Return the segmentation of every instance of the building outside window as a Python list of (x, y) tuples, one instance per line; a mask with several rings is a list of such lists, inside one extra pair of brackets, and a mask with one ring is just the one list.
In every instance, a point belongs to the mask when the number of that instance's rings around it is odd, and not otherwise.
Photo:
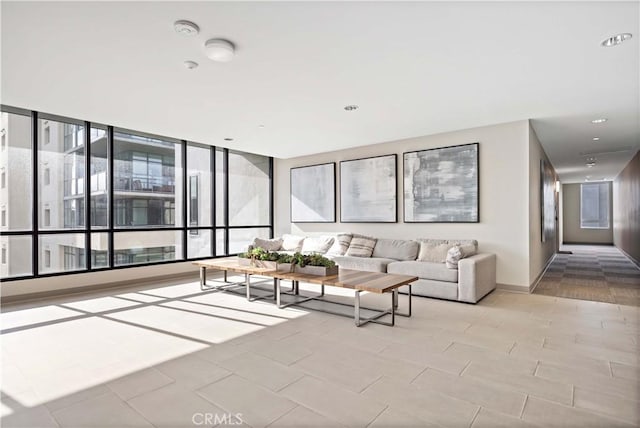
[[(1, 242), (7, 264), (0, 272), (1, 279), (181, 260), (217, 256), (235, 252), (256, 236), (269, 237), (272, 232), (270, 213), (271, 160), (266, 157), (127, 131), (120, 131), (100, 124), (87, 127), (85, 122), (38, 114), (35, 137), (30, 113), (2, 113), (3, 142), (8, 153), (1, 159), (0, 184), (9, 190), (2, 192), (2, 231)], [(34, 249), (38, 257), (36, 270), (27, 254), (32, 254)], [(230, 203), (227, 195), (227, 186), (235, 196)], [(86, 143), (90, 144), (90, 159), (86, 159)], [(38, 199), (23, 197), (35, 191)], [(34, 219), (42, 233), (34, 232)], [(37, 218), (32, 218), (35, 199)], [(31, 150), (35, 139), (37, 154)], [(33, 170), (36, 154), (37, 168)]]
[(611, 206), (609, 187), (610, 189), (610, 182), (602, 182), (598, 183), (585, 183), (581, 184), (581, 207), (580, 211), (581, 215), (581, 228), (586, 229), (608, 229), (610, 225), (609, 218), (610, 204)]

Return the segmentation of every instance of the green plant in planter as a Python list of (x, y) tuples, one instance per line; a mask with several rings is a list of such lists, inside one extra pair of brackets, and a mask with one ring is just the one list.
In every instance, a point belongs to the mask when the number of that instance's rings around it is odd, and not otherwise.
[(271, 252), (259, 247), (255, 247), (257, 248), (253, 248), (247, 252), (238, 254), (238, 257), (243, 258), (251, 259), (253, 261), (259, 260), (260, 261), (277, 261), (280, 255), (276, 252)]
[(307, 255), (297, 252), (292, 255), (282, 255), (278, 260), (279, 263), (290, 263), (292, 273), (295, 269), (296, 264), (301, 267), (312, 266), (331, 267), (335, 267), (335, 262), (325, 257), (320, 254), (313, 254)]
[(336, 266), (335, 262), (325, 257), (320, 254), (314, 253), (315, 254), (308, 255), (307, 258), (306, 264), (312, 266), (319, 266), (328, 267), (330, 268)]
[(284, 264), (288, 264), (292, 263), (293, 257), (292, 255), (281, 253), (283, 254), (279, 254), (277, 259), (277, 263)]

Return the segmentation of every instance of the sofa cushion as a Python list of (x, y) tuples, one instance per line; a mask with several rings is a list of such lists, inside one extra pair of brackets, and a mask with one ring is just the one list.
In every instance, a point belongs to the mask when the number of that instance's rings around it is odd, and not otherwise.
[(255, 238), (252, 245), (254, 247), (258, 247), (268, 251), (277, 251), (281, 249), (283, 240), (278, 238), (272, 239), (267, 239)]
[(301, 251), (302, 249), (303, 242), (306, 238), (303, 236), (299, 236), (288, 234), (284, 234), (282, 237), (283, 242), (282, 243), (282, 250), (287, 251)]
[(334, 238), (329, 236), (319, 236), (315, 237), (308, 237), (304, 239), (301, 252), (306, 253), (318, 253), (323, 254), (327, 252), (334, 242)]
[(388, 264), (396, 261), (397, 260), (386, 258), (363, 257), (343, 256), (336, 256), (332, 259), (341, 269), (350, 269), (373, 272), (386, 272)]
[(416, 259), (420, 245), (418, 242), (409, 240), (385, 239), (378, 239), (373, 251), (372, 257), (389, 258), (400, 260), (416, 260)]
[(464, 246), (469, 245), (474, 247), (476, 254), (477, 252), (478, 243), (477, 240), (472, 240), (450, 239), (432, 239), (420, 238), (415, 240), (421, 243), (424, 242), (432, 244), (449, 244), (449, 247), (456, 245)]
[(367, 237), (359, 235), (354, 235), (349, 245), (349, 247), (345, 255), (347, 256), (362, 257), (371, 257), (372, 253), (377, 241), (375, 238)]
[(425, 262), (444, 263), (446, 259), (448, 251), (451, 245), (444, 243), (422, 242), (420, 244), (420, 250), (417, 259), (419, 261)]
[(456, 244), (448, 250), (446, 260), (446, 264), (448, 268), (453, 269), (457, 269), (459, 261), (464, 258), (473, 256), (473, 255), (477, 254), (477, 246), (470, 244), (466, 244), (460, 245)]
[(387, 273), (410, 275), (416, 276), (422, 279), (426, 279), (458, 283), (458, 270), (452, 269), (448, 269), (444, 263), (413, 261), (398, 261), (387, 264)]
[(477, 242), (474, 246), (474, 244), (460, 244), (459, 246), (463, 255), (463, 258), (470, 257), (478, 253), (477, 248)]
[(337, 256), (341, 256), (345, 254), (348, 249), (353, 236), (352, 234), (337, 234), (331, 247), (327, 252), (328, 255)]
[(451, 247), (448, 251), (446, 258), (446, 264), (447, 268), (452, 269), (457, 269), (459, 260), (463, 258), (464, 254), (461, 249), (462, 248), (458, 245)]

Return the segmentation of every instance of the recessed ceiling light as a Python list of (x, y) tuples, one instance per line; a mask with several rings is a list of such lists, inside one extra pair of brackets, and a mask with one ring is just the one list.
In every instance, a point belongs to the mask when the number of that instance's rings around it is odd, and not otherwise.
[(197, 62), (193, 61), (184, 61), (184, 66), (188, 69), (194, 69), (198, 67), (199, 65)]
[(228, 142), (235, 140), (232, 138), (224, 138), (224, 141), (230, 141)]
[(196, 36), (199, 32), (199, 27), (195, 23), (185, 20), (179, 20), (174, 23), (174, 28), (176, 32), (182, 35), (187, 36)]
[(259, 127), (257, 128), (262, 128), (260, 129), (265, 128), (265, 125), (261, 124), (257, 126)]
[(609, 119), (605, 118), (600, 118), (592, 120), (591, 119), (591, 123), (594, 124), (598, 124), (606, 122)]
[(344, 107), (344, 110), (349, 111), (353, 111), (358, 109), (359, 107), (356, 105), (348, 105)]
[(616, 46), (629, 39), (632, 38), (632, 34), (628, 33), (621, 33), (606, 39), (605, 40), (601, 42), (601, 46), (606, 47), (611, 47)]
[(223, 39), (210, 39), (205, 43), (205, 47), (206, 55), (211, 59), (218, 62), (227, 62), (231, 61), (234, 57), (235, 53), (235, 47), (230, 41)]
[(586, 165), (589, 169), (590, 168), (596, 165), (596, 159), (595, 157), (591, 157), (586, 159)]
[(600, 137), (593, 137), (593, 141), (599, 141), (600, 139)]

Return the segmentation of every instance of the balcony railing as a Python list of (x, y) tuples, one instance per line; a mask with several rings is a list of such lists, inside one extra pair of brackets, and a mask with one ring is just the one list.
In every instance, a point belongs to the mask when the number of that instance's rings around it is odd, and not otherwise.
[(115, 179), (114, 186), (115, 191), (143, 192), (166, 193), (175, 194), (175, 185), (174, 181), (163, 177), (144, 177), (138, 176), (122, 177), (120, 176)]

